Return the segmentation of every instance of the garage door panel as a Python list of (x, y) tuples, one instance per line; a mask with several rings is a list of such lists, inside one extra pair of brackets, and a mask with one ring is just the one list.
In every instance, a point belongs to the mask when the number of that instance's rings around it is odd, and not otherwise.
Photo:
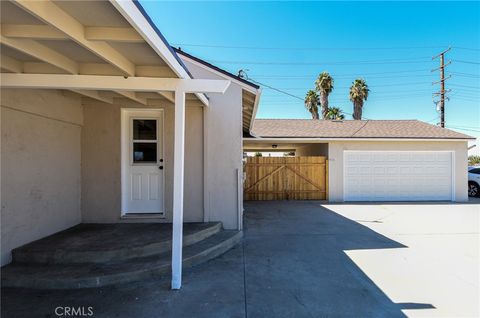
[(452, 152), (378, 152), (372, 151), (358, 152), (345, 151), (344, 156), (344, 196), (346, 201), (394, 201), (417, 200), (452, 200)]

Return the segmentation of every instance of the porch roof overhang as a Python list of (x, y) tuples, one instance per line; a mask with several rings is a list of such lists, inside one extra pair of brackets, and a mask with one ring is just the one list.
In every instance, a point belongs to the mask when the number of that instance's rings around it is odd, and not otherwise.
[(172, 289), (181, 288), (184, 174), (185, 128), (185, 107), (190, 100), (208, 106), (208, 99), (205, 93), (224, 93), (230, 84), (230, 80), (214, 80), (194, 79), (137, 1), (127, 0), (93, 1), (29, 0), (0, 1), (1, 23), (0, 46), (1, 87), (9, 88), (61, 89), (71, 91), (86, 98), (111, 103), (116, 99), (128, 99), (144, 105), (172, 104), (174, 108), (173, 198), (172, 269)]
[[(37, 75), (42, 74), (47, 78), (53, 74), (69, 74), (72, 79), (76, 76), (110, 76), (109, 80), (129, 78), (124, 82), (146, 83), (145, 78), (163, 79), (156, 84), (166, 85), (152, 90), (140, 89), (128, 89), (123, 86), (105, 89), (106, 85), (100, 85), (96, 87), (74, 89), (57, 85), (52, 80), (50, 88), (46, 84), (36, 88), (68, 89), (87, 98), (91, 98), (112, 104), (115, 99), (128, 99), (144, 105), (172, 104), (176, 101), (171, 88), (184, 87), (186, 82), (180, 85), (175, 84), (177, 79), (192, 80), (191, 75), (176, 54), (137, 1), (76, 1), (43, 0), (39, 1), (13, 0), (1, 2), (1, 30), (0, 41), (2, 73), (17, 73)], [(194, 91), (189, 83), (190, 90), (186, 96), (187, 102), (194, 101), (208, 106), (207, 90)], [(12, 87), (9, 82), (13, 77), (2, 79), (2, 87)], [(27, 76), (16, 77), (17, 85), (19, 78), (26, 82)], [(201, 83), (195, 79), (195, 84)]]
[(224, 93), (231, 82), (224, 80), (192, 79), (164, 78), (137, 77), (102, 76), (94, 75), (78, 75), (56, 74), (8, 74), (2, 73), (1, 76), (2, 87), (9, 88), (58, 89), (66, 89), (75, 91), (82, 90), (116, 91), (135, 92), (177, 92), (190, 93), (195, 92)]

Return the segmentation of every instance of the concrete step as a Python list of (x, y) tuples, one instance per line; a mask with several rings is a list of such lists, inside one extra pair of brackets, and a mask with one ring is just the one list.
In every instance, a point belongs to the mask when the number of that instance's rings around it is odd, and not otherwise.
[[(12, 250), (12, 258), (14, 263), (66, 264), (87, 263), (102, 263), (126, 261), (134, 258), (145, 257), (163, 254), (171, 250), (171, 224), (116, 224), (112, 225), (98, 224), (83, 224)], [(183, 242), (184, 246), (195, 244), (221, 231), (223, 225), (219, 222), (211, 222), (209, 223), (191, 223), (185, 226)]]
[[(101, 264), (24, 264), (16, 263), (5, 266), (1, 271), (2, 287), (16, 287), (42, 289), (67, 289), (90, 288), (130, 282), (165, 275), (171, 272), (171, 251), (161, 255), (157, 255), (132, 259), (120, 262), (112, 262)], [(243, 235), (242, 231), (223, 230), (207, 238), (194, 244), (187, 246), (183, 249), (183, 264), (184, 268), (199, 264), (214, 258), (224, 253), (241, 241)]]

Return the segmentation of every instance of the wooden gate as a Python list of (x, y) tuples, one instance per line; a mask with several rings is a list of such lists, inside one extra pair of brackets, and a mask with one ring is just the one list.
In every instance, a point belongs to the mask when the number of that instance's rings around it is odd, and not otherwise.
[(245, 200), (323, 200), (327, 199), (328, 193), (328, 188), (326, 180), (328, 179), (328, 162), (325, 157), (317, 156), (311, 156), (307, 157), (248, 157), (245, 164), (244, 197)]

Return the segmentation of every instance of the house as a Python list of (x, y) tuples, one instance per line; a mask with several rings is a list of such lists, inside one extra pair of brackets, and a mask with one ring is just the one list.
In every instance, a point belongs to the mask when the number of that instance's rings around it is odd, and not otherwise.
[[(469, 136), (416, 121), (362, 121), (254, 120), (262, 90), (257, 84), (221, 69), (183, 51), (172, 48), (137, 1), (47, 1), (1, 1), (1, 231), (1, 264), (9, 264), (12, 259), (12, 250), (16, 250), (19, 263), (29, 261), (33, 247), (21, 249), (26, 244), (48, 237), (41, 250), (33, 248), (34, 259), (41, 264), (38, 268), (55, 271), (45, 264), (51, 261), (62, 263), (81, 254), (85, 263), (113, 260), (108, 256), (137, 257), (127, 248), (116, 254), (98, 252), (87, 255), (67, 244), (57, 251), (51, 243), (59, 236), (76, 235), (81, 223), (94, 232), (97, 224), (171, 224), (171, 240), (161, 242), (171, 248), (172, 288), (180, 289), (184, 246), (193, 242), (182, 230), (186, 224), (207, 224), (210, 234), (222, 227), (226, 230), (241, 231), (243, 207), (243, 151), (294, 150), (297, 156), (317, 156), (321, 166), (329, 171), (322, 175), (329, 194), (322, 197), (331, 201), (394, 200), (467, 200), (467, 143)], [(33, 273), (37, 265), (23, 268), (15, 263), (2, 268), (2, 278), (19, 274), (9, 282), (42, 285), (49, 278), (46, 274), (34, 284)], [(78, 287), (93, 287), (103, 281), (110, 282), (122, 275), (91, 276), (89, 270), (76, 263), (77, 272), (66, 279), (80, 279), (80, 272), (88, 276), (73, 283)], [(109, 227), (98, 238), (106, 245), (129, 244), (128, 239), (113, 240), (112, 236), (126, 231), (110, 231)], [(155, 263), (144, 267), (135, 277), (148, 277), (151, 266), (166, 266)], [(60, 287), (69, 286), (63, 278), (56, 277)], [(224, 246), (213, 254), (218, 255), (228, 248)], [(159, 250), (149, 249), (150, 256)]]
[(313, 120), (291, 119), (256, 119), (252, 128), (250, 137), (244, 138), (244, 150), (249, 151), (294, 151), (297, 156), (324, 156), (328, 161), (328, 177), (326, 181), (328, 188), (328, 200), (333, 202), (354, 201), (416, 201), (439, 200), (461, 202), (467, 201), (467, 144), (473, 137), (415, 120)]
[(174, 51), (137, 1), (1, 1), (2, 32), (1, 37), (1, 171), (2, 265), (10, 263), (13, 249), (82, 223), (173, 223), (172, 288), (181, 288), (183, 222), (220, 222), (225, 230), (241, 230), (243, 205), (241, 186), (242, 154), (242, 134), (251, 126), (261, 89), (256, 85), (204, 63), (185, 53)]

